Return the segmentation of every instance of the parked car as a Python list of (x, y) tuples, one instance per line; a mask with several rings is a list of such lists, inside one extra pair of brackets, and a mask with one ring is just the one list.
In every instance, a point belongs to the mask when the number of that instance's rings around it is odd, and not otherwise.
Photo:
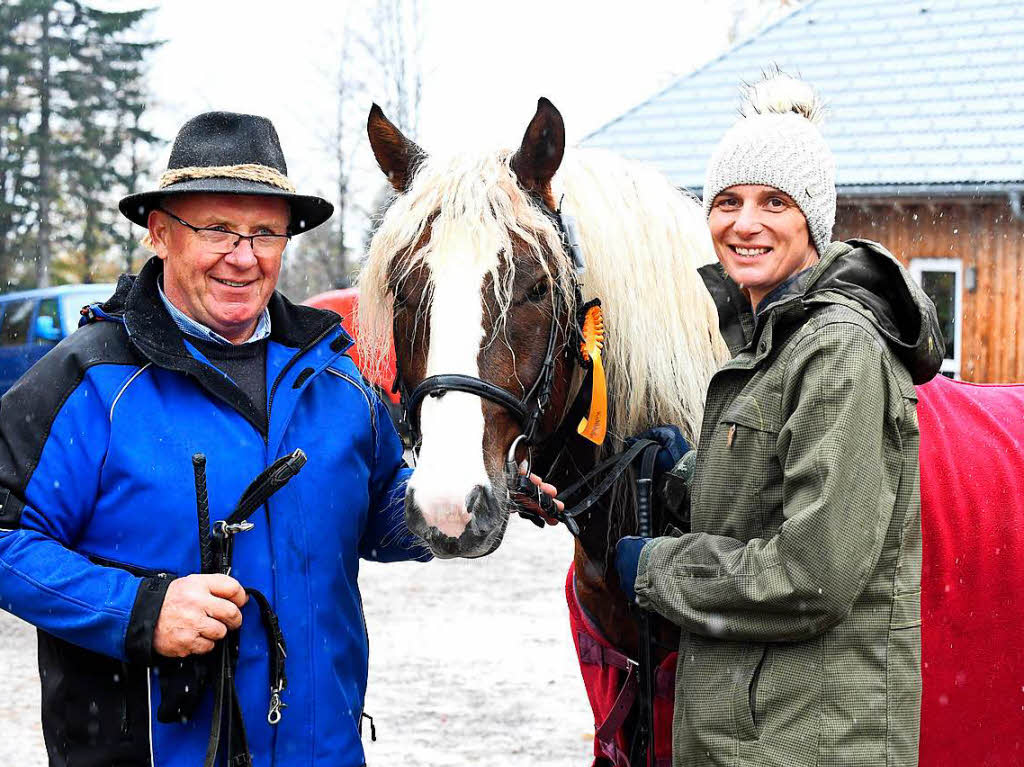
[(115, 284), (89, 284), (85, 285), (67, 285), (0, 295), (0, 396), (4, 393), (40, 358), (51, 348), (77, 328), (81, 309), (84, 305), (105, 300), (114, 293)]

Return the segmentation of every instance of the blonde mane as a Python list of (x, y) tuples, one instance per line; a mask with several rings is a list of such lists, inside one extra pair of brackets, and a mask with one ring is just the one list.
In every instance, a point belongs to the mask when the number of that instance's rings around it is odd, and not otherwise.
[[(675, 189), (662, 175), (601, 151), (568, 151), (554, 180), (554, 194), (565, 212), (577, 217), (586, 268), (582, 286), (584, 299), (601, 298), (606, 324), (605, 360), (610, 401), (609, 430), (614, 438), (623, 438), (658, 423), (677, 424), (691, 441), (698, 436), (707, 381), (728, 354), (718, 331), (717, 312), (695, 269), (715, 259), (705, 221), (697, 199)], [(543, 265), (545, 252), (553, 253), (551, 276), (564, 295), (571, 295), (572, 262), (562, 249), (557, 229), (516, 182), (509, 165), (510, 152), (480, 156), (425, 160), (407, 191), (395, 200), (372, 240), (360, 280), (359, 335), (361, 357), (383, 368), (391, 341), (394, 288), (419, 262), (427, 262), (443, 250), (434, 247), (456, 233), (474, 243), (473, 254), (492, 279), (495, 303), (501, 311), (509, 306), (514, 275), (513, 240), (518, 237)]]

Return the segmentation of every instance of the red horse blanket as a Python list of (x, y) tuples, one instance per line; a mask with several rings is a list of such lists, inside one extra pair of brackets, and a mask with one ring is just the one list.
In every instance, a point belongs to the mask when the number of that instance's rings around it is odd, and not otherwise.
[[(612, 645), (604, 636), (580, 605), (575, 589), (574, 566), (571, 565), (566, 579), (566, 595), (569, 608), (570, 624), (585, 686), (595, 719), (595, 758), (604, 756), (617, 767), (629, 767), (629, 745), (621, 727), (621, 722), (627, 714), (637, 691), (635, 678), (630, 675), (630, 667), (635, 664)], [(672, 653), (660, 664), (655, 673), (654, 737), (655, 753), (655, 767), (669, 767), (671, 763), (671, 735), (674, 698), (676, 653)]]
[[(921, 767), (1018, 767), (1024, 764), (1024, 470), (1024, 385), (974, 385), (939, 377), (918, 389), (923, 547), (922, 598), (922, 702), (920, 758)], [(607, 651), (616, 652), (580, 608), (570, 567), (566, 590), (573, 636), (598, 730), (611, 712), (627, 673), (606, 660)], [(660, 666), (656, 707), (656, 754), (659, 765), (670, 763), (673, 686), (675, 654)], [(624, 735), (595, 738), (595, 755), (608, 757), (616, 767), (628, 767)]]
[(923, 684), (920, 765), (929, 767), (1002, 766), (1024, 765), (1024, 480), (1024, 385), (974, 385), (939, 377), (919, 388), (920, 455), (923, 543), (922, 605), (922, 670)]

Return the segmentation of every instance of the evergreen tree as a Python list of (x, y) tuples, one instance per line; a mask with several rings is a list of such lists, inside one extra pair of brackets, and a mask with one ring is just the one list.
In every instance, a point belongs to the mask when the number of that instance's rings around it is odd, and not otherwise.
[(0, 121), (6, 131), (6, 144), (0, 142), (0, 175), (5, 173), (0, 212), (0, 259), (8, 264), (18, 257), (29, 256), (34, 263), (34, 284), (48, 285), (55, 252), (71, 256), (62, 260), (79, 265), (79, 273), (66, 276), (89, 281), (98, 263), (114, 246), (113, 227), (116, 192), (125, 190), (136, 174), (130, 158), (140, 143), (152, 143), (156, 139), (138, 128), (138, 117), (145, 108), (145, 92), (142, 86), (144, 57), (157, 43), (132, 40), (134, 28), (150, 11), (106, 12), (78, 0), (7, 0), (0, 8), (0, 72), (3, 76)]

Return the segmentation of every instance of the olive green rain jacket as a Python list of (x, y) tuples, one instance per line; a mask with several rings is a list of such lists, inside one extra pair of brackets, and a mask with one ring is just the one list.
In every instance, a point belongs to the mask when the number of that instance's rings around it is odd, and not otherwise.
[(819, 262), (766, 296), (755, 319), (745, 296), (716, 264), (702, 273), (719, 309), (721, 330), (735, 356), (711, 379), (691, 492), (691, 534), (655, 539), (642, 550), (636, 587), (641, 606), (656, 611), (683, 628), (677, 669), (673, 765), (874, 767), (917, 764), (920, 709), (920, 587), (921, 547), (917, 416), (914, 384), (930, 380), (940, 368), (943, 346), (934, 307), (896, 260), (876, 242), (832, 243)]

